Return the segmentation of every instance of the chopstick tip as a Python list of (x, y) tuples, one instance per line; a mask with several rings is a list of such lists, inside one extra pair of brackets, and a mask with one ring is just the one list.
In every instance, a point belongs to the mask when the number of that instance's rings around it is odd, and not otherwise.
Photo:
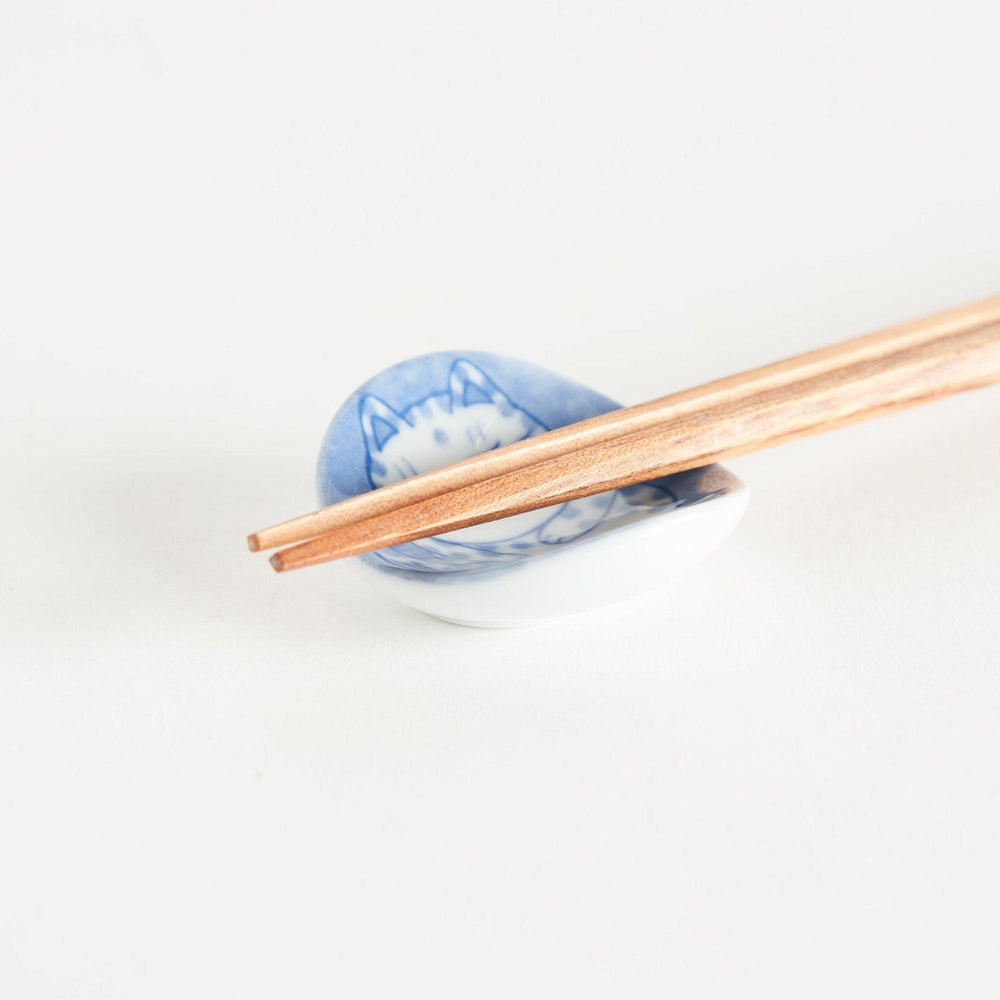
[(256, 552), (260, 550), (260, 543), (257, 533), (249, 534), (246, 539), (249, 551)]
[(270, 564), (276, 572), (283, 572), (286, 568), (282, 558), (281, 553), (274, 553), (269, 559)]

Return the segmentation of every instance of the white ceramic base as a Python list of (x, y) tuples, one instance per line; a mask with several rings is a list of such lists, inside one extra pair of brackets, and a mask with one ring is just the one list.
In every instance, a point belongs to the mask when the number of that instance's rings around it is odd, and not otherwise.
[(622, 526), (610, 532), (581, 540), (545, 555), (537, 555), (518, 564), (494, 570), (456, 574), (408, 574), (383, 570), (357, 558), (349, 560), (356, 572), (383, 593), (425, 613), (451, 623), (480, 628), (508, 628), (535, 625), (625, 600), (674, 580), (708, 556), (731, 534), (746, 510), (750, 491), (744, 486), (725, 495)]

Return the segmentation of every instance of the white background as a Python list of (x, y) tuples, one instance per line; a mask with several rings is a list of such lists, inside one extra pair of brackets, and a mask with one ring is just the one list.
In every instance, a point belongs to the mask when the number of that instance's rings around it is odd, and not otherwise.
[(733, 539), (676, 592), (537, 630), (486, 633), (443, 625), (360, 590), (344, 564), (278, 577), (243, 547), (246, 532), (311, 508), (314, 455), (330, 415), (358, 382), (403, 356), (450, 347), (497, 349), (549, 365), (631, 403), (1000, 290), (1000, 76), (994, 3), (132, 3), (6, 2), (0, 28), (0, 420), (4, 549), (0, 611), (0, 994), (13, 1000), (271, 997), (852, 997), (997, 995), (1000, 651), (1000, 389), (979, 392), (730, 463), (755, 491), (750, 513)]

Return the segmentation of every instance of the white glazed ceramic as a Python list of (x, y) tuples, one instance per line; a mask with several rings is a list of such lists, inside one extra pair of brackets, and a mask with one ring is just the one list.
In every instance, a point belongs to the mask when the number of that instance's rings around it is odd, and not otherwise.
[[(450, 622), (481, 627), (508, 627), (535, 624), (617, 602), (677, 579), (725, 540), (741, 518), (750, 496), (746, 487), (724, 467), (712, 466), (353, 558), (354, 569), (378, 589), (409, 606)], [(318, 467), (318, 498), (323, 505), (573, 422), (618, 408), (619, 404), (575, 382), (526, 362), (480, 352), (441, 352), (404, 361), (371, 378), (349, 398), (334, 417), (322, 445)]]

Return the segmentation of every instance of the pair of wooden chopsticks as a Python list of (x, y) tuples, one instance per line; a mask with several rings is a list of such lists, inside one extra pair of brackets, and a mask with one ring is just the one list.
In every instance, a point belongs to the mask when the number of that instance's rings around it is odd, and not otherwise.
[(383, 548), (687, 470), (919, 404), (954, 393), (1000, 381), (1000, 296), (880, 331), (632, 407), (621, 409), (533, 437), (467, 460), (366, 493), (249, 535), (251, 551), (291, 545), (271, 556), (272, 567), (281, 572)]

